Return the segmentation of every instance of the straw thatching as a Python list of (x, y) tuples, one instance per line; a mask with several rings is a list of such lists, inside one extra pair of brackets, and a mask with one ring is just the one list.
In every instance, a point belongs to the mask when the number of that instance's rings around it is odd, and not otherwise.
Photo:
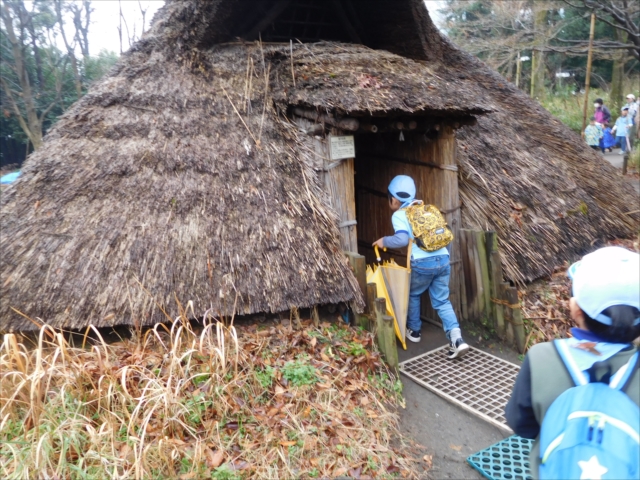
[(376, 0), (344, 3), (359, 29), (342, 39), (338, 24), (326, 21), (329, 39), (359, 43), (282, 44), (256, 42), (255, 24), (276, 5), (298, 4), (321, 9), (335, 3), (314, 1), (187, 0), (168, 3), (156, 16), (152, 28), (88, 94), (67, 111), (46, 137), (44, 146), (27, 159), (21, 178), (4, 192), (1, 199), (0, 330), (35, 328), (28, 318), (66, 328), (120, 324), (145, 325), (181, 314), (178, 302), (192, 301), (194, 315), (274, 312), (326, 303), (349, 302), (357, 309), (363, 305), (358, 286), (340, 250), (336, 217), (324, 200), (313, 154), (303, 133), (287, 119), (287, 108), (293, 104), (334, 114), (375, 115), (428, 114), (458, 118), (496, 111), (461, 135), (463, 218), (466, 225), (499, 230), (509, 277), (516, 280), (535, 278), (600, 236), (629, 235), (635, 223), (623, 213), (632, 194), (608, 166), (580, 144), (581, 140), (483, 65), (449, 45), (435, 29), (421, 0)]
[(459, 130), (460, 194), (463, 205), (462, 218), (465, 227), (497, 231), (505, 261), (504, 266), (508, 279), (525, 283), (549, 274), (565, 261), (574, 261), (588, 250), (615, 238), (628, 238), (638, 234), (640, 216), (637, 209), (638, 196), (632, 185), (623, 178), (618, 170), (592, 149), (577, 135), (520, 90), (476, 59), (450, 46), (443, 59), (450, 68), (449, 75), (465, 78), (479, 87), (479, 97), (497, 107), (493, 113), (479, 118), (476, 126)]
[[(298, 89), (287, 87), (292, 78), (288, 46), (252, 44), (215, 46), (176, 53), (172, 33), (192, 30), (176, 26), (186, 1), (165, 6), (146, 39), (124, 57), (117, 67), (61, 118), (47, 136), (44, 147), (29, 157), (20, 179), (2, 195), (1, 326), (5, 330), (36, 327), (26, 317), (58, 327), (78, 328), (86, 325), (149, 324), (175, 316), (177, 302), (192, 301), (196, 315), (271, 312), (326, 303), (350, 302), (358, 309), (363, 305), (358, 286), (339, 247), (337, 223), (332, 211), (326, 207), (314, 165), (315, 159), (301, 134), (274, 106), (274, 99), (285, 108), (287, 104), (339, 106), (345, 109), (372, 112), (456, 109), (454, 113), (481, 113), (488, 108), (454, 100), (462, 93), (454, 84), (445, 84), (426, 66), (398, 56), (358, 46), (327, 44), (296, 46), (294, 53)], [(347, 70), (352, 62), (371, 65), (383, 84), (374, 89), (358, 85), (358, 76)], [(311, 94), (307, 87), (309, 74), (316, 80)], [(336, 88), (342, 86), (350, 93), (341, 96)], [(211, 2), (192, 2), (208, 9)]]

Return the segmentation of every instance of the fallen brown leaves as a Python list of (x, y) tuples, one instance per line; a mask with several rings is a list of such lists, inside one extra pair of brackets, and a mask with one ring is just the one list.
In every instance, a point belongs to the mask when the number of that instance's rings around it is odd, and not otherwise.
[(2, 419), (0, 426), (0, 471), (3, 477), (48, 476), (73, 477), (81, 461), (83, 470), (92, 477), (183, 478), (284, 478), (349, 476), (362, 479), (383, 477), (393, 474), (414, 478), (428, 466), (409, 456), (398, 431), (395, 407), (402, 404), (400, 381), (386, 369), (369, 333), (326, 323), (316, 329), (307, 321), (300, 332), (280, 325), (227, 327), (215, 322), (195, 331), (189, 323), (180, 321), (170, 327), (150, 330), (138, 340), (125, 340), (109, 345), (99, 341), (89, 349), (73, 348), (57, 333), (53, 342), (41, 335), (38, 348), (31, 351), (15, 343), (15, 337), (7, 335), (2, 349), (0, 378)]
[[(571, 337), (570, 330), (575, 325), (570, 316), (569, 307), (569, 301), (571, 297), (571, 282), (566, 273), (569, 267), (567, 263), (556, 268), (550, 278), (535, 282), (528, 286), (527, 291), (521, 291), (522, 307), (527, 335), (527, 343), (528, 347), (540, 342), (550, 341), (556, 338)], [(638, 251), (638, 240), (616, 239), (607, 243), (608, 246), (619, 246), (634, 251)]]

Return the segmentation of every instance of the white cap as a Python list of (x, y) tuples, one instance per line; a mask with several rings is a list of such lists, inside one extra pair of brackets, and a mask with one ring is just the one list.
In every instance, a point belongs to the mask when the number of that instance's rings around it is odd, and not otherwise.
[[(591, 318), (607, 325), (612, 325), (611, 319), (601, 313), (611, 306), (620, 305), (627, 305), (640, 309), (640, 255), (620, 247), (605, 247), (583, 257), (581, 261), (575, 263), (567, 270), (573, 284), (573, 294), (579, 307)], [(636, 323), (640, 322), (639, 318)]]
[(635, 95), (633, 94), (629, 94), (625, 97), (628, 99), (631, 98), (629, 99), (635, 100)]

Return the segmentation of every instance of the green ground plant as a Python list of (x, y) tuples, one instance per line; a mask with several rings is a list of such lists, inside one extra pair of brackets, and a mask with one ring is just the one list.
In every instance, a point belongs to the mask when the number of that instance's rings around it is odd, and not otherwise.
[(248, 478), (310, 478), (348, 475), (351, 469), (376, 478), (388, 468), (399, 468), (404, 477), (418, 476), (416, 463), (402, 453), (404, 448), (391, 448), (392, 437), (401, 445), (397, 416), (391, 407), (402, 404), (402, 383), (383, 365), (370, 333), (360, 332), (343, 325), (325, 325), (316, 329), (307, 324), (309, 333), (279, 326), (270, 328), (266, 337), (255, 327), (241, 331), (217, 321), (208, 322), (196, 332), (185, 318), (170, 326), (159, 325), (133, 338), (107, 345), (97, 330), (91, 330), (96, 339), (79, 349), (69, 344), (63, 334), (45, 326), (32, 349), (13, 334), (5, 334), (0, 352), (0, 479), (46, 478), (139, 478), (161, 478), (237, 480)]

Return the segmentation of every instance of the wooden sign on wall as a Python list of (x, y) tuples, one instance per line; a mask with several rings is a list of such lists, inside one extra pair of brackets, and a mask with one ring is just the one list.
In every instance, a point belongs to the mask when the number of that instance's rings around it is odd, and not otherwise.
[(354, 136), (350, 135), (351, 136), (330, 136), (330, 148), (331, 160), (337, 160), (351, 158), (355, 158), (355, 147)]

